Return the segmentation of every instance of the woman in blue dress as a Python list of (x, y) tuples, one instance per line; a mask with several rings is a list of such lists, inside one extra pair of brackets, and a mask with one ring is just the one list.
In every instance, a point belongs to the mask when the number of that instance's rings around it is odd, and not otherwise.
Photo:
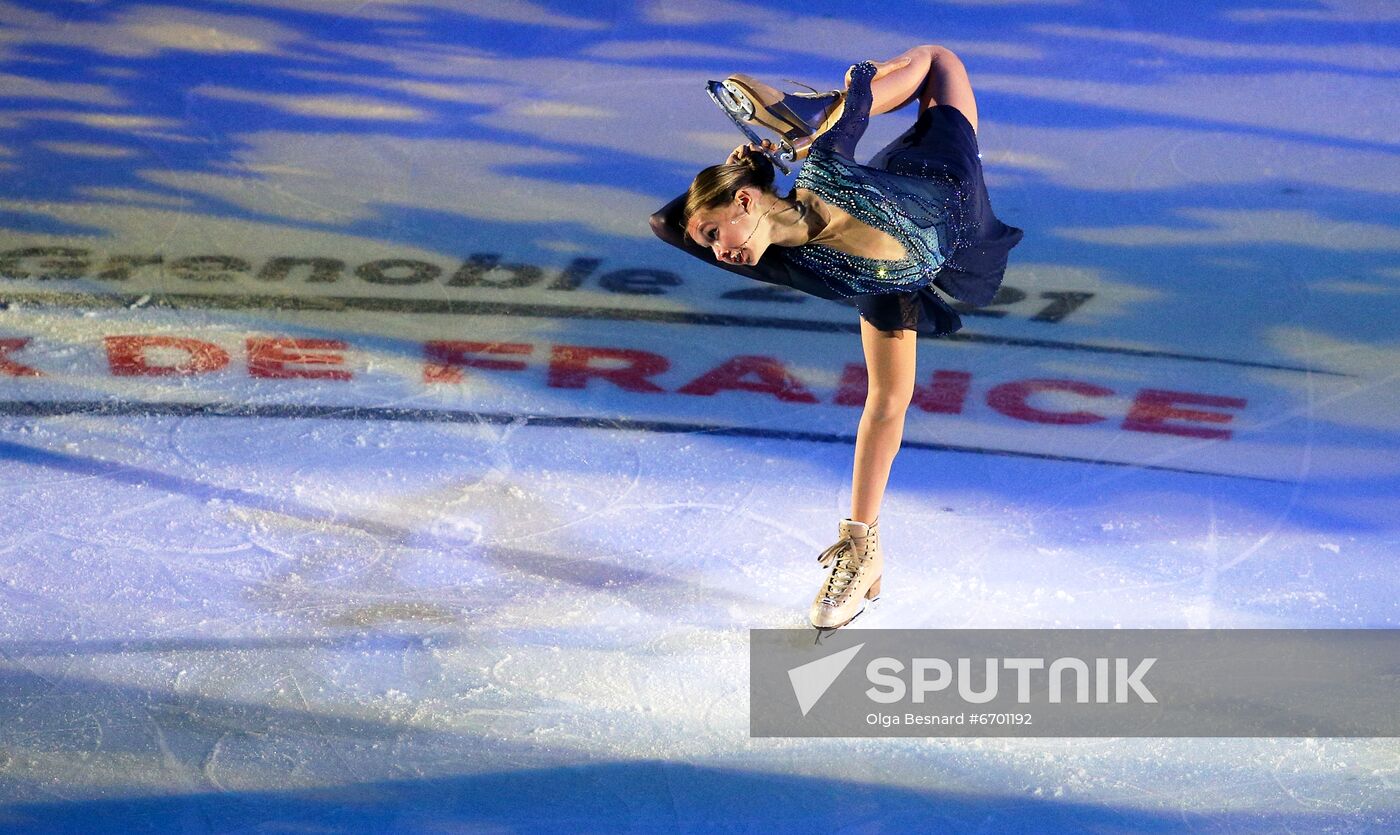
[[(778, 130), (807, 157), (788, 196), (775, 193), (771, 142), (741, 146), (724, 163), (701, 170), (688, 190), (652, 216), (652, 228), (660, 238), (714, 265), (756, 280), (783, 285), (826, 299), (850, 299), (859, 311), (869, 390), (859, 426), (853, 466), (851, 515), (839, 521), (838, 540), (817, 558), (829, 570), (808, 612), (812, 624), (820, 629), (843, 627), (880, 593), (884, 563), (878, 532), (879, 509), (915, 385), (917, 334), (946, 335), (962, 327), (957, 313), (937, 291), (973, 306), (989, 304), (1000, 285), (1010, 250), (1022, 239), (1022, 230), (1002, 223), (991, 211), (976, 141), (977, 110), (967, 71), (956, 55), (942, 46), (922, 45), (884, 63), (865, 61), (850, 68), (844, 91), (813, 95), (782, 94), (746, 76), (732, 76), (722, 85), (743, 99), (747, 121)], [(856, 146), (871, 116), (899, 108), (913, 99), (919, 101), (918, 121), (864, 165), (855, 162)]]

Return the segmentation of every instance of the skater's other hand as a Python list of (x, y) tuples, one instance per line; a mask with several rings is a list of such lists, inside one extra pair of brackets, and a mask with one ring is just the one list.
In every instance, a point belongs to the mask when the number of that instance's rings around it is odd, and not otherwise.
[[(871, 81), (873, 81), (909, 65), (913, 59), (906, 55), (887, 62), (871, 61), (869, 62), (875, 66), (876, 71)], [(849, 88), (851, 81), (851, 70), (855, 70), (853, 65), (848, 71), (845, 78), (846, 87)]]
[(777, 148), (770, 140), (764, 139), (761, 145), (752, 143), (744, 144), (739, 146), (731, 153), (726, 161), (727, 164), (732, 164), (737, 162), (754, 153), (777, 153)]

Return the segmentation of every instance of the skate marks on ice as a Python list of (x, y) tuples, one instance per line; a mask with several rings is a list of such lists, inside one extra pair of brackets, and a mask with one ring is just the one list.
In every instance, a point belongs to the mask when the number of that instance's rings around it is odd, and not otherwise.
[[(397, 492), (348, 493), (309, 464), (265, 486), (265, 492), (210, 483), (248, 477), (235, 469), (223, 470), (206, 454), (197, 456), (199, 479), (139, 466), (0, 440), (0, 457), (141, 492), (161, 491), (183, 499), (175, 505), (142, 504), (145, 513), (191, 528), (181, 512), (191, 501), (201, 506), (192, 530), (168, 531), (125, 543), (178, 575), (204, 571), (241, 578), (246, 598), (276, 614), (313, 616), (328, 625), (362, 625), (396, 619), (467, 622), (486, 617), (501, 618), (512, 605), (540, 599), (543, 585), (551, 588), (560, 623), (583, 617), (597, 596), (619, 599), (648, 614), (707, 624), (706, 609), (735, 607), (769, 622), (786, 610), (751, 595), (676, 576), (634, 549), (609, 549), (605, 541), (587, 539), (593, 527), (631, 508), (609, 504), (587, 514), (555, 515), (563, 493), (534, 489), (527, 474), (492, 468), (474, 480), (451, 479), (428, 488), (407, 484)], [(126, 539), (119, 519), (113, 518), (115, 541), (99, 536), (109, 548)], [(97, 534), (88, 522), (72, 532), (87, 542)], [(244, 432), (267, 434), (251, 421), (243, 425)], [(506, 544), (520, 538), (537, 543), (532, 548)], [(156, 530), (148, 517), (132, 531)], [(190, 591), (191, 581), (182, 575), (178, 586)], [(178, 561), (165, 556), (173, 547), (181, 552)], [(241, 444), (225, 444), (217, 449), (240, 449)], [(226, 443), (244, 433), (225, 434)]]

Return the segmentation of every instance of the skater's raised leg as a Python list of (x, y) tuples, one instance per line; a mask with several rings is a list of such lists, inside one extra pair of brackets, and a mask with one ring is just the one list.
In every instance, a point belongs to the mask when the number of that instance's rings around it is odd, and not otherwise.
[(921, 112), (940, 103), (955, 106), (976, 130), (978, 125), (976, 102), (966, 68), (956, 54), (944, 47), (936, 45), (919, 45), (883, 63), (893, 65), (907, 60), (906, 64), (874, 79), (871, 84), (872, 100), (871, 116), (901, 108), (917, 97)]
[[(722, 82), (708, 81), (709, 93), (754, 144), (759, 141), (752, 128), (760, 127), (773, 131), (780, 139), (782, 153), (769, 154), (785, 173), (788, 169), (783, 162), (804, 159), (814, 138), (831, 127), (840, 116), (844, 106), (844, 90), (849, 81), (828, 93), (785, 93), (751, 76), (735, 73)], [(976, 103), (966, 69), (956, 54), (941, 45), (925, 44), (914, 47), (887, 61), (875, 62), (876, 74), (871, 82), (872, 116), (898, 109), (915, 100), (919, 101), (920, 112), (940, 104), (952, 105), (961, 111), (976, 133), (978, 123)]]

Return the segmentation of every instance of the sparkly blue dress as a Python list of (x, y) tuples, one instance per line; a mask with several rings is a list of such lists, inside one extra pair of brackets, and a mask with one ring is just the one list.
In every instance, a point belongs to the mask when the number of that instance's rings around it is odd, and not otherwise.
[(755, 266), (730, 265), (716, 260), (710, 252), (691, 242), (678, 225), (684, 194), (652, 217), (653, 228), (660, 237), (715, 265), (764, 282), (783, 285), (827, 299), (849, 299), (865, 319), (882, 331), (909, 329), (941, 336), (961, 328), (960, 316), (934, 288), (973, 307), (990, 303), (1002, 281), (1010, 249), (1022, 240), (1023, 230), (1003, 224), (991, 211), (973, 127), (956, 107), (944, 104), (928, 108), (912, 126), (862, 166), (854, 160), (856, 145), (868, 126), (874, 64), (865, 62), (853, 66), (842, 117), (815, 141), (794, 183), (870, 226), (890, 235), (904, 247), (904, 259), (878, 260), (852, 255), (815, 243), (793, 247), (769, 246)]

